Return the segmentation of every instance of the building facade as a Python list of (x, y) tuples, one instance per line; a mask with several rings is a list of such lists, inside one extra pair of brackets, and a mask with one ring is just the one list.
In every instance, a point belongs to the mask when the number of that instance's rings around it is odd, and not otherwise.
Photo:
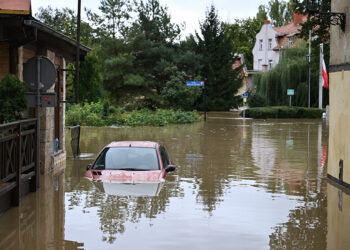
[(332, 12), (346, 13), (346, 19), (345, 32), (338, 26), (331, 25), (330, 32), (331, 36), (330, 41), (329, 92), (329, 101), (330, 105), (329, 122), (329, 143), (328, 166), (328, 177), (337, 183), (350, 189), (350, 110), (350, 43), (350, 6), (348, 0), (333, 0), (331, 3), (331, 8)]
[[(57, 103), (56, 107), (41, 107), (40, 132), (40, 170), (42, 174), (45, 174), (57, 171), (65, 166), (66, 153), (65, 148), (65, 128), (66, 66), (68, 62), (74, 62), (76, 57), (76, 41), (45, 25), (31, 16), (31, 4), (30, 0), (21, 0), (19, 1), (0, 1), (0, 80), (8, 73), (14, 74), (23, 82), (23, 68), (25, 63), (31, 58), (39, 55), (49, 58), (55, 65), (57, 73), (55, 84), (46, 92), (55, 92), (57, 97)], [(80, 47), (80, 60), (83, 59), (90, 49), (82, 45)], [(27, 118), (35, 118), (35, 108), (28, 108), (26, 115)], [(55, 140), (58, 141), (58, 149), (54, 147)]]
[(265, 20), (263, 25), (260, 31), (256, 36), (256, 42), (252, 52), (254, 60), (252, 69), (265, 72), (273, 68), (279, 61), (281, 54), (281, 49), (284, 48), (293, 46), (300, 32), (301, 28), (301, 24), (307, 20), (307, 17), (299, 14), (295, 13), (293, 22), (283, 26), (279, 27), (273, 27), (269, 20)]

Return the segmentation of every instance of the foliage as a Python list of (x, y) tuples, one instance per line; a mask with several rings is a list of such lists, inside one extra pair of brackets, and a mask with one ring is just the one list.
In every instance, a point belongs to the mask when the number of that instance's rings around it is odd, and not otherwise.
[(247, 97), (247, 102), (248, 106), (252, 108), (255, 107), (262, 107), (266, 106), (266, 101), (264, 97), (260, 94), (259, 93), (255, 93), (249, 92), (248, 99)]
[(203, 55), (203, 68), (201, 71), (201, 75), (206, 80), (207, 100), (207, 106), (209, 110), (228, 110), (232, 107), (239, 105), (233, 97), (242, 83), (242, 79), (240, 76), (241, 66), (232, 71), (232, 65), (235, 59), (234, 54), (236, 53), (233, 42), (233, 34), (225, 32), (225, 26), (219, 19), (214, 6), (212, 5), (209, 11), (207, 9), (206, 17), (204, 21), (200, 23), (200, 29), (201, 35), (196, 32), (197, 46), (197, 53)]
[[(313, 16), (309, 16), (308, 20), (304, 23), (302, 25), (300, 36), (305, 40), (309, 40), (309, 31), (312, 30), (312, 42), (311, 44), (312, 48), (311, 55), (315, 60), (319, 60), (320, 47), (319, 46), (322, 42), (324, 45), (323, 51), (324, 53), (324, 60), (327, 68), (328, 68), (330, 55), (330, 22), (327, 18), (323, 18), (318, 14), (314, 14)], [(291, 0), (292, 6), (295, 11), (302, 14), (307, 14), (306, 5), (306, 1), (302, 0)], [(320, 0), (320, 11), (325, 12), (331, 12), (331, 0)], [(325, 93), (326, 100), (328, 100), (328, 89)]]
[[(321, 109), (315, 108), (295, 107), (279, 106), (276, 106), (272, 107), (262, 107), (250, 108), (245, 110), (245, 117), (261, 119), (272, 118), (321, 118), (322, 116), (323, 111)], [(241, 112), (239, 116), (243, 116), (243, 112)]]
[[(266, 104), (271, 106), (288, 105), (289, 101), (289, 97), (287, 95), (287, 89), (294, 89), (296, 94), (292, 99), (292, 105), (299, 106), (306, 106), (307, 104), (308, 89), (307, 85), (308, 77), (308, 64), (306, 56), (308, 52), (308, 50), (305, 42), (299, 41), (294, 48), (287, 48), (282, 50), (282, 54), (279, 63), (271, 70), (265, 73), (261, 73), (254, 76), (253, 81), (255, 91), (264, 98), (267, 102)], [(311, 65), (311, 106), (318, 106), (318, 90), (319, 68), (319, 62), (317, 58), (313, 58)], [(327, 95), (324, 95), (323, 103), (327, 106), (328, 102)], [(325, 91), (327, 94), (328, 90)]]
[[(65, 8), (59, 9), (57, 8), (53, 9), (50, 5), (46, 8), (40, 7), (39, 12), (35, 15), (40, 21), (54, 29), (73, 39), (76, 39), (77, 32), (76, 28), (77, 26), (77, 22), (76, 15), (74, 10), (69, 8)], [(80, 38), (82, 44), (90, 46), (92, 45), (94, 40), (93, 34), (93, 30), (88, 22), (81, 21), (81, 25), (80, 27), (81, 31)]]
[(161, 94), (164, 103), (166, 107), (171, 108), (185, 110), (192, 110), (195, 108), (196, 102), (202, 93), (202, 89), (198, 87), (186, 87), (186, 80), (184, 74), (178, 74), (171, 77), (170, 81), (166, 85)]
[(264, 22), (256, 18), (248, 18), (246, 19), (236, 19), (233, 24), (226, 24), (225, 30), (233, 37), (233, 42), (237, 49), (237, 53), (243, 54), (247, 68), (253, 68), (253, 56), (252, 51), (255, 44), (256, 35), (260, 30)]
[(27, 93), (26, 85), (18, 79), (15, 75), (8, 74), (0, 81), (0, 123), (10, 122), (21, 119), (22, 115), (21, 114), (27, 107), (26, 91)]
[(103, 38), (111, 38), (124, 37), (127, 33), (129, 28), (127, 24), (128, 21), (131, 17), (132, 7), (129, 0), (101, 0), (99, 8), (101, 15), (96, 14), (90, 10), (85, 8), (87, 14), (88, 20), (94, 24), (94, 32), (96, 37)]
[[(95, 54), (91, 53), (85, 57), (84, 61), (80, 61), (79, 84), (79, 100), (82, 100), (86, 102), (94, 102), (100, 100), (104, 96), (104, 92), (102, 84), (101, 68), (101, 64), (98, 58)], [(67, 98), (68, 102), (74, 102), (75, 98), (75, 64), (70, 64), (66, 67), (74, 71), (68, 72), (67, 83)]]
[(282, 0), (270, 0), (267, 8), (273, 25), (279, 27), (285, 25), (289, 23), (293, 20), (293, 10), (291, 2), (287, 2)]
[(170, 110), (159, 109), (154, 112), (148, 109), (134, 110), (130, 113), (126, 113), (124, 109), (117, 108), (109, 104), (108, 101), (101, 101), (94, 103), (85, 103), (83, 107), (78, 104), (68, 105), (66, 116), (66, 125), (71, 126), (75, 125), (90, 126), (111, 126), (109, 125), (118, 126), (163, 126), (170, 123), (174, 124), (191, 123), (200, 121), (200, 116), (195, 112), (174, 111)]

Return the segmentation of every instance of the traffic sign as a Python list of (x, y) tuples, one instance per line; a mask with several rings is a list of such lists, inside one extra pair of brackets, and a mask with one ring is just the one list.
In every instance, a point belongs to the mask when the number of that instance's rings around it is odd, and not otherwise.
[[(43, 107), (55, 107), (57, 106), (57, 102), (56, 93), (41, 93), (40, 98), (40, 106)], [(28, 104), (26, 105), (29, 107), (36, 107), (36, 93), (34, 93), (28, 92), (27, 95)]]
[(287, 95), (294, 95), (294, 89), (287, 89)]
[(248, 93), (243, 93), (242, 96), (244, 98), (248, 98)]
[(205, 82), (203, 81), (188, 81), (186, 82), (187, 86), (203, 86), (204, 88)]
[[(48, 90), (55, 82), (57, 73), (56, 68), (53, 62), (48, 58), (43, 56), (39, 56), (40, 62), (40, 84), (39, 88), (41, 92), (44, 91)], [(37, 85), (38, 85), (37, 81), (38, 65), (37, 63), (38, 57), (32, 57), (24, 64), (23, 69), (23, 77), (24, 81), (27, 85), (30, 90), (35, 91), (37, 90)]]

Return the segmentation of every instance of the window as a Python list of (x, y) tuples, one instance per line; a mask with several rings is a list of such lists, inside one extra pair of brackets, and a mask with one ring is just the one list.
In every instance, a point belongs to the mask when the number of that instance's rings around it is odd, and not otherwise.
[(262, 68), (262, 59), (258, 59), (258, 70), (261, 70)]
[(271, 50), (272, 48), (272, 39), (268, 39), (268, 49)]
[(263, 49), (263, 41), (261, 38), (259, 41), (259, 51), (262, 51)]
[(164, 147), (162, 146), (160, 146), (160, 152), (162, 160), (163, 166), (165, 169), (169, 164), (170, 162), (166, 151)]
[(273, 64), (273, 60), (269, 60), (268, 63), (269, 69), (272, 69)]
[(127, 147), (118, 147), (114, 148), (106, 148), (98, 157), (92, 169), (121, 170), (159, 170), (159, 166), (156, 152), (157, 151), (153, 148)]
[(289, 48), (293, 45), (294, 41), (295, 36), (294, 38), (294, 36), (290, 37), (288, 39), (288, 48)]

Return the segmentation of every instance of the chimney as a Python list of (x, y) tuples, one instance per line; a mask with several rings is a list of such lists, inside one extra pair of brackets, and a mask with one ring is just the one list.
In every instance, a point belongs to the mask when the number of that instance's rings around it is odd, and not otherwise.
[(270, 24), (270, 20), (266, 20), (265, 19), (264, 24)]
[(297, 24), (304, 23), (306, 20), (306, 16), (298, 13), (294, 12), (293, 16), (294, 22), (293, 20), (294, 25), (299, 25)]

